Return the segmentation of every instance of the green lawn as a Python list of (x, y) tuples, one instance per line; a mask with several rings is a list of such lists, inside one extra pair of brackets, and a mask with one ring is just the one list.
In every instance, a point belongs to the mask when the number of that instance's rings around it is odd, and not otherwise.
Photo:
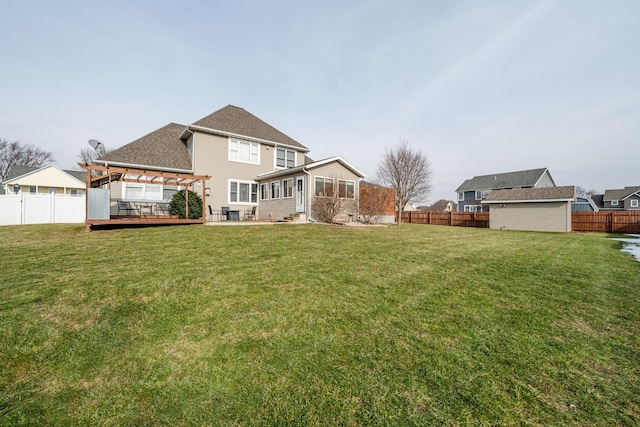
[(40, 226), (0, 227), (0, 423), (4, 425), (591, 425), (640, 425), (640, 264), (619, 250), (621, 244), (600, 234), (549, 234), (417, 225), (357, 228), (305, 225), (217, 227), (191, 226), (84, 232), (84, 226)]

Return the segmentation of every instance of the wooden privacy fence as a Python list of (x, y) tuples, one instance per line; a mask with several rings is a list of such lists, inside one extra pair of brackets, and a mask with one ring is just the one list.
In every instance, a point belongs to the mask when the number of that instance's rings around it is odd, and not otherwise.
[(640, 211), (600, 211), (596, 212), (572, 212), (572, 231), (592, 231), (614, 233), (640, 233)]
[(466, 227), (485, 228), (489, 227), (489, 212), (435, 212), (413, 211), (402, 212), (401, 221), (407, 223), (456, 226)]

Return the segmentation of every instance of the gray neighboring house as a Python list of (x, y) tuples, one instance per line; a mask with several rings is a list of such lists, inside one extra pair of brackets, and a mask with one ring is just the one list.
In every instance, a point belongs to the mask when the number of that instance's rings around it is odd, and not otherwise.
[(547, 168), (535, 169), (477, 176), (466, 180), (457, 188), (458, 212), (485, 212), (489, 211), (489, 205), (482, 203), (492, 191), (508, 189), (533, 188), (540, 188), (555, 187), (556, 185)]
[(626, 187), (622, 189), (615, 189), (605, 190), (605, 192), (602, 196), (602, 203), (601, 210), (618, 211), (636, 211), (640, 210), (640, 186), (632, 186), (630, 187)]
[(518, 230), (556, 232), (571, 232), (572, 218), (572, 204), (575, 200), (575, 186), (561, 186), (559, 187), (526, 188), (492, 191), (481, 203), (490, 206), (490, 228), (502, 230)]

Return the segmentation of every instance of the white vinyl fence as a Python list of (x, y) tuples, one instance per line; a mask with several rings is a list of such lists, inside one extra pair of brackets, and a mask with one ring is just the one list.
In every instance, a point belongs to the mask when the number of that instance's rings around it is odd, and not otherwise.
[(76, 196), (49, 194), (39, 194), (21, 193), (19, 194), (0, 195), (0, 225), (40, 224), (49, 223), (83, 223), (85, 220), (85, 196)]

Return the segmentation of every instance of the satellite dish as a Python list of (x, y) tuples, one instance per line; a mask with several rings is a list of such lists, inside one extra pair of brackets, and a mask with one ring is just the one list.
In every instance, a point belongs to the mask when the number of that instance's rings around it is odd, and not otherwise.
[(103, 145), (101, 141), (94, 139), (90, 139), (88, 142), (90, 146), (94, 148), (97, 152), (102, 146), (103, 148)]

